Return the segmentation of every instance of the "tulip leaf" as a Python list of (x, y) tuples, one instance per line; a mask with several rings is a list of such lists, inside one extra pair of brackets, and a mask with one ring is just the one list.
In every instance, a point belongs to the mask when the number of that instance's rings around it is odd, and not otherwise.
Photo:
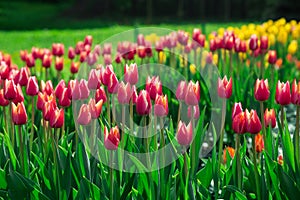
[(298, 199), (300, 195), (300, 191), (298, 187), (297, 186), (296, 182), (283, 170), (281, 166), (279, 166), (278, 169), (278, 176), (280, 180), (280, 186), (282, 189), (282, 190), (286, 195), (289, 199)]
[(226, 186), (222, 189), (227, 190), (229, 191), (235, 195), (236, 199), (243, 200), (247, 200), (247, 197), (236, 187), (232, 185), (228, 185)]
[(208, 188), (210, 184), (213, 177), (213, 171), (212, 166), (213, 168), (212, 161), (211, 159), (208, 159), (204, 167), (201, 170), (200, 169), (196, 175), (198, 181), (199, 180), (203, 186), (203, 187)]
[(16, 167), (17, 159), (12, 146), (11, 142), (7, 133), (4, 133), (4, 135), (1, 134), (1, 138), (2, 137), (4, 136), (6, 145), (7, 145), (9, 151), (10, 159), (12, 163), (13, 169), (16, 170)]
[(2, 169), (0, 169), (0, 189), (6, 189), (7, 185), (7, 182), (5, 176), (6, 178), (6, 172)]

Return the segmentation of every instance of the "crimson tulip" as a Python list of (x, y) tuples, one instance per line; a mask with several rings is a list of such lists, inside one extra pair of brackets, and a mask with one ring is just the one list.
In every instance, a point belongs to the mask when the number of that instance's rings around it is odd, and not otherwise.
[(48, 97), (48, 101), (44, 102), (44, 104), (42, 110), (43, 117), (45, 121), (49, 121), (52, 114), (57, 107), (56, 102), (53, 96), (52, 95)]
[(268, 60), (269, 64), (275, 65), (274, 64), (276, 63), (277, 59), (277, 54), (275, 50), (269, 50), (268, 53)]
[(15, 84), (12, 80), (5, 80), (4, 85), (4, 95), (5, 99), (10, 100), (12, 100), (17, 97), (17, 88)]
[(254, 89), (254, 95), (256, 100), (259, 101), (265, 101), (269, 98), (270, 94), (268, 83), (268, 80), (267, 79), (263, 80), (257, 79), (256, 82)]
[(260, 48), (262, 51), (266, 51), (268, 48), (268, 44), (269, 46), (268, 42), (268, 38), (265, 34), (264, 36), (261, 36), (260, 41)]
[(5, 62), (0, 62), (0, 76), (2, 80), (8, 79), (10, 71), (10, 69), (6, 64)]
[(135, 85), (133, 85), (132, 89), (132, 93), (131, 100), (133, 104), (136, 104), (138, 96), (137, 93)]
[(26, 66), (30, 68), (35, 66), (35, 59), (33, 55), (29, 53), (28, 55), (27, 53), (26, 60)]
[(81, 63), (72, 61), (71, 64), (70, 71), (72, 74), (76, 74), (78, 72), (80, 65), (80, 64)]
[(276, 87), (276, 92), (275, 97), (277, 104), (283, 105), (287, 105), (290, 104), (291, 100), (290, 85), (288, 80), (286, 83), (282, 82), (279, 81), (279, 79)]
[(103, 100), (103, 103), (107, 101), (107, 97), (103, 86), (102, 86), (98, 88), (95, 93), (95, 98), (96, 102), (100, 102), (98, 101)]
[(38, 95), (37, 101), (36, 105), (38, 110), (43, 110), (44, 104), (44, 103), (48, 101), (48, 97), (46, 93), (39, 92)]
[(16, 87), (17, 89), (17, 94), (16, 92), (17, 95), (16, 96), (12, 101), (16, 104), (24, 101), (24, 97), (21, 86), (20, 86), (18, 83)]
[(89, 105), (89, 109), (91, 114), (91, 118), (93, 119), (97, 119), (100, 115), (102, 110), (103, 100), (100, 100), (100, 101), (96, 103), (95, 100), (96, 99), (91, 98), (88, 105)]
[(52, 55), (45, 54), (43, 57), (42, 62), (42, 66), (46, 68), (50, 68), (51, 66), (52, 59)]
[(39, 90), (37, 78), (34, 76), (33, 76), (29, 77), (29, 78), (26, 89), (26, 94), (30, 96), (34, 96), (38, 94)]
[(246, 131), (252, 134), (256, 134), (260, 132), (262, 128), (262, 126), (259, 118), (256, 111), (255, 110), (251, 110), (250, 112), (246, 109), (245, 113), (246, 115)]
[(249, 42), (249, 46), (250, 50), (254, 51), (259, 48), (258, 45), (258, 40), (257, 35), (253, 34), (254, 35), (251, 35)]
[(2, 107), (9, 105), (9, 101), (4, 97), (4, 89), (0, 89), (0, 106), (4, 106)]
[(298, 105), (299, 107), (300, 103), (300, 82), (299, 80), (297, 84), (297, 81), (294, 79), (292, 86), (291, 102), (295, 105)]
[(56, 97), (59, 98), (61, 97), (62, 93), (62, 91), (66, 88), (65, 81), (63, 80), (61, 80), (57, 85), (55, 89), (55, 93), (54, 91)]
[(232, 78), (230, 78), (228, 82), (227, 77), (226, 75), (222, 80), (219, 77), (218, 80), (218, 94), (220, 98), (230, 98), (232, 94)]
[(63, 70), (64, 62), (64, 58), (62, 57), (56, 57), (55, 60), (55, 69), (58, 71), (62, 71)]
[(23, 102), (19, 103), (18, 102), (16, 106), (13, 102), (12, 105), (12, 120), (15, 125), (22, 125), (27, 123), (27, 115), (25, 107)]
[(273, 109), (266, 109), (264, 115), (264, 122), (266, 127), (271, 126), (273, 128), (275, 128), (276, 124), (275, 110)]
[(63, 126), (64, 122), (64, 110), (62, 107), (61, 109), (55, 108), (50, 117), (49, 123), (50, 127), (55, 128), (61, 128)]
[(146, 90), (147, 90), (149, 94), (151, 99), (155, 101), (156, 95), (162, 95), (162, 85), (158, 76), (153, 76), (151, 79), (148, 75), (146, 82)]
[(138, 96), (136, 104), (136, 110), (137, 114), (142, 115), (148, 115), (150, 113), (152, 106), (150, 97), (149, 93), (145, 90), (141, 90)]
[(232, 125), (232, 129), (233, 129), (235, 133), (239, 134), (243, 134), (247, 131), (246, 128), (247, 120), (246, 113), (244, 112), (240, 112), (239, 114), (235, 115), (235, 117), (233, 119)]
[(75, 58), (75, 51), (73, 47), (69, 47), (68, 52), (68, 58), (72, 60)]
[(58, 100), (60, 106), (65, 107), (69, 107), (71, 103), (71, 99), (70, 99), (68, 94), (68, 90), (67, 88), (63, 88), (61, 93), (60, 94), (58, 98), (59, 98), (59, 102)]

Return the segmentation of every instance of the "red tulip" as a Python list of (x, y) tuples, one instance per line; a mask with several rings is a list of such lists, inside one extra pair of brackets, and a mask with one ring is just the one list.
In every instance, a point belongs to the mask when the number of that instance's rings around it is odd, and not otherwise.
[(201, 30), (197, 28), (194, 28), (192, 38), (193, 40), (197, 40), (200, 34), (201, 34)]
[(16, 98), (17, 96), (17, 88), (15, 84), (12, 80), (5, 80), (4, 85), (4, 95), (5, 99), (10, 100), (12, 100)]
[(137, 114), (142, 115), (148, 115), (150, 113), (151, 109), (152, 106), (150, 97), (149, 93), (145, 90), (141, 90), (138, 96), (136, 104), (136, 110)]
[(37, 103), (36, 102), (37, 108), (38, 110), (42, 110), (44, 106), (44, 103), (48, 101), (48, 97), (46, 93), (39, 92), (38, 94)]
[(122, 62), (122, 57), (120, 53), (117, 53), (117, 54), (115, 58), (115, 62), (118, 63), (118, 64)]
[(73, 62), (72, 60), (70, 70), (72, 74), (76, 74), (78, 72), (80, 65), (80, 63), (78, 62)]
[(91, 35), (87, 35), (84, 40), (84, 45), (90, 45), (91, 46), (92, 45), (93, 37)]
[(45, 121), (49, 121), (52, 114), (57, 107), (56, 104), (56, 102), (53, 96), (52, 95), (48, 97), (48, 101), (44, 102), (43, 108), (42, 109), (43, 117)]
[(205, 45), (205, 41), (206, 39), (204, 34), (199, 34), (198, 38), (196, 39), (196, 43), (197, 41), (199, 45), (203, 48)]
[(20, 57), (22, 61), (26, 62), (26, 58), (28, 53), (27, 50), (20, 50)]
[(82, 41), (78, 41), (80, 42), (77, 42), (75, 49), (75, 52), (77, 55), (81, 53), (80, 52), (84, 50), (84, 43)]
[(187, 83), (184, 81), (180, 81), (178, 84), (176, 92), (176, 98), (181, 101), (184, 101), (185, 99), (187, 87)]
[(168, 106), (168, 100), (167, 95), (163, 96), (164, 95), (157, 95), (155, 100), (154, 111), (154, 115), (159, 116), (157, 117), (162, 117), (167, 115), (169, 111)]
[(36, 47), (32, 47), (31, 49), (31, 53), (34, 59), (40, 58), (38, 56), (40, 49)]
[(278, 155), (277, 161), (278, 159), (278, 164), (283, 165), (283, 155), (279, 154), (281, 155)]
[(86, 51), (81, 51), (80, 54), (79, 61), (82, 63), (86, 61), (87, 55), (88, 55)]
[(227, 50), (232, 50), (234, 46), (234, 41), (235, 39), (233, 35), (229, 34), (229, 35), (224, 36), (223, 43), (224, 41), (224, 48)]
[(246, 108), (246, 112), (245, 110), (247, 121), (246, 122), (247, 126), (246, 128), (247, 132), (251, 133), (252, 134), (256, 134), (260, 132), (262, 128), (262, 126), (259, 118), (256, 111), (255, 110), (251, 110), (250, 113)]
[(146, 83), (146, 90), (147, 90), (149, 94), (151, 99), (155, 101), (156, 95), (162, 95), (162, 85), (158, 76), (154, 76), (151, 78), (148, 76)]
[(210, 51), (213, 52), (217, 50), (217, 48), (216, 43), (214, 39), (211, 39), (210, 42)]
[(103, 100), (100, 100), (100, 101), (96, 103), (95, 101), (96, 100), (91, 98), (89, 102), (89, 109), (91, 114), (91, 118), (93, 119), (97, 119), (100, 115), (102, 110)]
[(132, 64), (131, 63), (128, 67), (127, 63), (124, 68), (124, 80), (132, 85), (136, 84), (138, 81), (138, 71), (136, 63)]
[(256, 100), (259, 101), (265, 101), (269, 98), (270, 94), (268, 83), (268, 80), (267, 79), (263, 80), (263, 79), (261, 80), (257, 79), (256, 82), (254, 89), (254, 95)]
[(253, 34), (254, 35), (251, 35), (249, 42), (249, 46), (250, 50), (255, 51), (257, 48), (258, 50), (258, 40), (257, 35)]
[(8, 54), (4, 54), (2, 59), (6, 64), (8, 67), (11, 67), (11, 56)]
[(194, 83), (191, 81), (190, 81), (187, 87), (187, 89), (185, 97), (185, 101), (187, 105), (198, 105), (200, 98), (200, 89), (199, 82)]
[(260, 48), (263, 52), (264, 51), (268, 49), (268, 38), (265, 34), (264, 36), (261, 36), (260, 41)]
[(0, 76), (2, 80), (8, 79), (10, 71), (10, 69), (6, 64), (5, 62), (1, 62), (1, 58), (0, 60)]
[(262, 135), (258, 133), (258, 134), (255, 135), (255, 148), (256, 152), (261, 153), (264, 148), (264, 143)]
[(58, 98), (60, 98), (64, 89), (66, 88), (65, 81), (63, 80), (61, 80), (57, 85), (55, 89), (55, 96)]
[(61, 93), (60, 94), (58, 98), (59, 98), (59, 105), (63, 107), (69, 107), (71, 103), (71, 100), (68, 95), (68, 90), (67, 88), (63, 88)]
[(109, 85), (111, 75), (114, 73), (113, 68), (113, 66), (111, 65), (107, 65), (105, 69), (102, 66), (100, 69), (100, 78), (102, 83), (106, 86), (108, 86), (108, 83)]
[(16, 104), (24, 101), (24, 96), (20, 85), (18, 83), (16, 87), (17, 89), (17, 95), (16, 96), (12, 101)]
[(25, 86), (27, 85), (30, 71), (29, 70), (27, 67), (22, 67), (20, 70), (19, 78), (18, 82), (21, 86)]
[(52, 55), (45, 54), (43, 57), (42, 62), (42, 66), (46, 68), (50, 68), (51, 66), (52, 59)]
[(97, 89), (99, 84), (100, 84), (98, 77), (97, 71), (94, 69), (92, 69), (89, 74), (88, 83), (88, 88), (92, 90), (96, 90)]
[(146, 53), (145, 48), (144, 46), (139, 46), (137, 50), (137, 51), (139, 58), (145, 58), (146, 57)]
[(23, 102), (16, 104), (12, 103), (12, 120), (15, 125), (22, 125), (27, 123), (27, 115), (25, 107)]
[(79, 83), (77, 79), (73, 80), (70, 80), (68, 84), (68, 94), (69, 98), (75, 100), (79, 100), (80, 98), (80, 96)]
[(27, 54), (26, 59), (26, 66), (30, 68), (35, 66), (35, 59), (32, 54)]
[(73, 59), (75, 58), (75, 51), (73, 47), (69, 47), (68, 52), (68, 58), (72, 60)]
[(92, 52), (88, 54), (86, 60), (88, 65), (90, 66), (94, 65), (97, 61), (98, 59), (98, 55), (94, 52)]
[(63, 70), (64, 62), (64, 58), (62, 57), (56, 57), (55, 62), (55, 67), (57, 71), (62, 71)]
[(103, 103), (107, 101), (107, 97), (104, 89), (102, 85), (101, 87), (100, 87), (96, 90), (95, 97), (96, 102), (100, 102), (98, 101), (103, 100)]
[(102, 55), (109, 54), (113, 53), (112, 52), (112, 44), (110, 43), (105, 43), (103, 46), (103, 48)]
[(269, 109), (271, 110), (266, 109), (264, 115), (264, 122), (266, 127), (271, 126), (273, 128), (275, 128), (276, 124), (275, 110), (273, 109)]
[(298, 81), (298, 84), (294, 78), (294, 80), (292, 86), (291, 102), (294, 104), (299, 106), (300, 104), (300, 81)]
[(56, 108), (52, 113), (49, 121), (50, 127), (55, 128), (61, 128), (63, 126), (64, 120), (64, 109), (62, 108), (60, 109)]
[(286, 83), (280, 82), (279, 79), (276, 87), (276, 93), (275, 98), (277, 103), (281, 105), (286, 105), (290, 104), (291, 100), (290, 85), (288, 80)]
[(50, 80), (46, 81), (46, 84), (42, 79), (41, 82), (41, 91), (47, 93), (47, 95), (49, 95), (53, 94), (54, 90), (53, 89), (52, 81)]
[(224, 98), (230, 98), (232, 94), (232, 78), (230, 78), (228, 82), (227, 77), (226, 75), (222, 80), (219, 77), (218, 80), (218, 93), (219, 97)]
[(87, 85), (87, 81), (83, 79), (82, 79), (79, 84), (80, 95), (80, 99), (86, 99), (88, 98), (90, 93), (89, 89)]
[(190, 122), (186, 127), (186, 124), (184, 122), (180, 121), (179, 120), (178, 126), (177, 133), (176, 137), (179, 144), (183, 146), (187, 146), (191, 144), (193, 137), (193, 128)]
[(128, 104), (130, 100), (132, 94), (130, 85), (129, 83), (126, 83), (126, 86), (123, 81), (118, 85), (118, 90), (117, 94), (118, 100), (120, 104)]
[(269, 50), (268, 55), (268, 60), (269, 64), (273, 64), (272, 65), (276, 63), (277, 59), (277, 54), (275, 50)]
[(37, 95), (39, 91), (38, 82), (35, 76), (33, 76), (29, 77), (29, 78), (26, 89), (26, 94), (30, 96), (34, 96)]
[(4, 98), (4, 89), (0, 89), (0, 106), (4, 106), (2, 107), (9, 105), (9, 101), (8, 100)]
[(194, 119), (198, 119), (200, 115), (199, 106), (200, 105), (195, 105), (197, 106), (188, 106), (188, 115), (187, 113), (189, 119), (190, 118), (191, 120), (192, 114), (192, 110), (193, 108), (194, 117), (193, 115)]
[(106, 149), (111, 150), (116, 150), (118, 147), (120, 141), (120, 137), (119, 130), (117, 126), (111, 128), (110, 132), (108, 134), (108, 130), (106, 126), (104, 128), (104, 144)]
[(133, 104), (136, 104), (138, 96), (137, 93), (135, 85), (133, 85), (132, 89), (132, 93), (131, 100)]
[(60, 43), (53, 43), (52, 46), (52, 54), (55, 56), (62, 56), (64, 53), (64, 45)]
[(113, 94), (117, 93), (118, 85), (118, 80), (115, 74), (116, 73), (112, 73), (110, 76), (107, 87), (108, 92), (112, 94)]
[(246, 114), (245, 112), (240, 112), (240, 113), (236, 115), (233, 119), (232, 125), (232, 129), (233, 129), (235, 133), (239, 134), (243, 134), (247, 131), (246, 128), (247, 119)]
[(90, 107), (86, 104), (82, 104), (82, 105), (79, 112), (77, 119), (77, 123), (81, 125), (86, 125), (90, 124), (91, 120), (91, 114), (89, 108)]
[(145, 45), (145, 39), (143, 34), (138, 34), (137, 39), (137, 43), (139, 46), (144, 45)]

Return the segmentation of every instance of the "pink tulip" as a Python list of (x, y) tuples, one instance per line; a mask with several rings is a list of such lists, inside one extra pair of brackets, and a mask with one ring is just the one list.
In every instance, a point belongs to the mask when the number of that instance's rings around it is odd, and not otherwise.
[(269, 98), (270, 94), (268, 83), (268, 79), (262, 80), (257, 79), (256, 82), (254, 89), (254, 95), (256, 100), (261, 101), (265, 101)]
[(298, 105), (299, 107), (300, 103), (300, 82), (299, 80), (297, 84), (297, 81), (294, 79), (292, 86), (291, 102), (295, 105)]
[(151, 99), (155, 101), (156, 95), (162, 95), (162, 85), (160, 80), (158, 76), (154, 76), (151, 78), (148, 76), (146, 83), (146, 90), (147, 90), (149, 94)]
[(79, 114), (77, 118), (77, 123), (81, 125), (86, 125), (90, 124), (91, 120), (91, 114), (89, 108), (90, 107), (86, 104), (82, 104), (81, 108), (80, 109)]
[(243, 111), (242, 107), (241, 102), (237, 102), (239, 103), (235, 103), (232, 110), (232, 121), (235, 117), (235, 116), (242, 112), (243, 112)]
[(104, 128), (104, 144), (106, 149), (111, 150), (116, 150), (118, 147), (120, 140), (120, 135), (119, 130), (117, 126), (111, 128), (110, 132), (108, 134), (108, 130), (106, 126)]
[(198, 105), (200, 98), (200, 89), (199, 82), (194, 83), (191, 81), (190, 81), (187, 87), (187, 91), (185, 97), (185, 101), (187, 105)]
[(91, 114), (91, 118), (93, 119), (97, 119), (100, 115), (102, 110), (103, 100), (100, 100), (100, 101), (96, 103), (95, 101), (96, 100), (91, 98), (88, 105), (89, 105), (89, 109)]
[(167, 95), (163, 96), (164, 95), (157, 95), (155, 100), (154, 111), (154, 115), (159, 116), (157, 117), (162, 117), (167, 115), (169, 111), (168, 106), (168, 100)]
[(187, 83), (184, 81), (180, 81), (178, 84), (176, 92), (176, 96), (178, 100), (183, 101), (185, 100), (186, 93), (187, 87)]
[(127, 63), (124, 68), (124, 80), (132, 85), (136, 84), (138, 81), (138, 71), (136, 63), (132, 64), (131, 63), (128, 67)]
[(288, 80), (286, 83), (280, 82), (279, 79), (276, 87), (276, 91), (275, 98), (277, 103), (281, 105), (286, 105), (290, 104), (291, 100), (290, 85)]
[(92, 90), (96, 90), (97, 89), (99, 84), (100, 84), (97, 72), (95, 69), (92, 69), (90, 72), (88, 80), (88, 88)]
[(129, 83), (126, 83), (126, 86), (123, 81), (119, 84), (118, 89), (117, 95), (118, 99), (118, 100), (120, 104), (128, 104), (130, 100), (132, 94), (130, 85)]
[(227, 77), (228, 76), (223, 76), (225, 77), (221, 80), (222, 79), (218, 78), (218, 96), (221, 98), (227, 98), (227, 99), (231, 97), (232, 93), (232, 78), (230, 78), (228, 82)]
[(136, 110), (137, 114), (142, 115), (148, 115), (150, 113), (151, 109), (152, 106), (150, 97), (149, 93), (145, 90), (141, 90), (139, 94), (137, 99), (136, 106)]
[(256, 111), (255, 110), (251, 110), (250, 113), (246, 108), (246, 112), (245, 110), (247, 120), (246, 122), (247, 126), (246, 128), (247, 132), (251, 133), (252, 134), (256, 134), (260, 132), (262, 128), (262, 126), (259, 118)]
[(194, 119), (198, 119), (200, 115), (199, 106), (200, 105), (195, 105), (197, 106), (188, 106), (188, 118), (192, 119), (191, 118), (192, 116), (191, 112), (192, 114), (192, 110), (193, 108), (194, 117), (193, 115)]
[(190, 123), (186, 126), (185, 122), (179, 121), (178, 126), (177, 133), (176, 137), (179, 144), (183, 146), (187, 146), (191, 144), (193, 137), (193, 129), (191, 123)]

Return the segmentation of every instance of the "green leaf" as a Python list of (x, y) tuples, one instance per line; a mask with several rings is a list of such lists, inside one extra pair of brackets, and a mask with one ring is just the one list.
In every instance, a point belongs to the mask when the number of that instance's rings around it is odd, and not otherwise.
[(205, 188), (208, 188), (210, 184), (213, 177), (213, 171), (212, 167), (213, 167), (211, 159), (208, 159), (208, 160), (204, 167), (200, 170), (198, 172), (196, 175), (197, 178)]
[(16, 166), (17, 160), (16, 156), (14, 152), (14, 150), (12, 146), (11, 142), (7, 133), (3, 134), (5, 135), (0, 134), (2, 135), (0, 136), (5, 138), (5, 142), (8, 148), (11, 162), (12, 162), (13, 169), (16, 170)]
[(236, 187), (232, 185), (227, 185), (229, 186), (225, 186), (223, 189), (227, 190), (234, 194), (236, 198), (236, 199), (243, 200), (247, 200), (247, 197)]
[(296, 183), (289, 175), (285, 173), (281, 166), (279, 166), (278, 169), (278, 176), (280, 180), (280, 185), (282, 189), (282, 191), (286, 194), (289, 199), (298, 199), (300, 195), (300, 193), (299, 188), (298, 188)]
[(0, 189), (6, 189), (7, 185), (6, 176), (6, 172), (2, 169), (0, 169)]

